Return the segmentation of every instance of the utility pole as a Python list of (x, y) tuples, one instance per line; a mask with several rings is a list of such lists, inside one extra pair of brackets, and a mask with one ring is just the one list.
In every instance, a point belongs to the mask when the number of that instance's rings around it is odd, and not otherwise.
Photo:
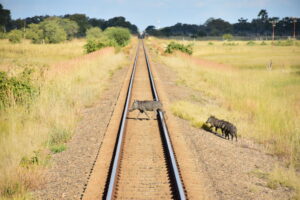
[(295, 40), (296, 38), (296, 26), (297, 18), (295, 17), (293, 17), (294, 29), (293, 36)]
[(274, 41), (275, 37), (275, 28), (277, 21), (275, 20), (271, 20), (273, 21), (270, 21), (272, 25), (273, 30), (272, 37), (272, 41)]

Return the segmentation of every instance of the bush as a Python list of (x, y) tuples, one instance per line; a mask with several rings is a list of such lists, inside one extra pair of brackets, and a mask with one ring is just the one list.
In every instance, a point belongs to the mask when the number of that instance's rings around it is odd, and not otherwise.
[[(112, 27), (107, 29), (102, 33), (98, 31), (101, 30), (93, 29), (88, 29), (90, 30), (88, 34), (88, 41), (86, 45), (85, 43), (84, 49), (85, 47), (87, 53), (89, 53), (100, 49), (108, 46), (119, 47), (123, 47), (128, 44), (128, 43), (130, 39), (130, 33), (128, 29), (124, 28), (114, 27)], [(96, 35), (99, 38), (95, 38)]]
[(22, 38), (22, 31), (18, 30), (13, 30), (9, 32), (8, 37), (9, 41), (12, 43), (20, 43)]
[(40, 27), (41, 27), (43, 31), (44, 37), (46, 43), (58, 43), (66, 40), (67, 39), (67, 35), (63, 28), (59, 25), (57, 21), (53, 20), (47, 20), (40, 23)]
[(114, 40), (117, 44), (119, 46), (123, 47), (127, 45), (130, 39), (130, 31), (126, 28), (114, 27), (110, 27), (105, 30), (104, 33), (108, 38), (110, 40)]
[(29, 69), (25, 69), (19, 76), (13, 77), (9, 77), (6, 72), (0, 72), (0, 109), (17, 104), (27, 103), (30, 99), (38, 94), (38, 90), (37, 89), (32, 83), (30, 76), (32, 72), (33, 71)]
[(102, 37), (103, 35), (102, 31), (101, 29), (97, 27), (93, 27), (93, 28), (88, 29), (86, 33), (86, 36), (88, 40), (98, 39)]
[(222, 44), (224, 45), (222, 46), (237, 46), (238, 44), (239, 43), (230, 42), (226, 42)]
[(213, 45), (213, 42), (209, 42), (208, 45), (211, 45), (209, 46)]
[(293, 46), (294, 45), (294, 41), (290, 40), (284, 40), (286, 41), (279, 40), (278, 41), (271, 43), (275, 46)]
[(254, 46), (256, 43), (253, 41), (248, 41), (247, 44), (249, 46)]
[(109, 44), (105, 43), (105, 41), (97, 40), (88, 40), (87, 44), (84, 45), (84, 49), (85, 48), (87, 53), (90, 53), (105, 47), (110, 45), (107, 45)]
[(268, 44), (264, 41), (263, 41), (259, 44), (263, 46), (266, 45)]
[(43, 42), (44, 40), (44, 36), (43, 31), (38, 24), (30, 24), (28, 29), (26, 31), (26, 39), (31, 39), (32, 41), (32, 43), (38, 44)]
[(177, 43), (176, 43), (172, 41), (172, 42), (169, 43), (165, 51), (165, 53), (169, 53), (170, 54), (174, 52), (174, 50), (178, 50), (184, 53), (186, 53), (190, 55), (193, 53), (192, 46), (191, 44), (185, 45)]
[(233, 39), (233, 35), (231, 34), (225, 34), (222, 36), (223, 40), (228, 40), (229, 41)]

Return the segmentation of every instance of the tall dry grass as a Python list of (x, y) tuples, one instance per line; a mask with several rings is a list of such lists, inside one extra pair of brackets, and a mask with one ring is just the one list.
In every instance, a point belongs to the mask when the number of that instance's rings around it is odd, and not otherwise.
[[(300, 46), (279, 46), (263, 45), (249, 46), (244, 42), (237, 42), (240, 44), (236, 46), (223, 46), (221, 42), (213, 42), (215, 45), (209, 45), (208, 42), (195, 42), (193, 56), (187, 56), (179, 53), (168, 56), (162, 53), (161, 49), (169, 42), (153, 39), (149, 43), (155, 44), (152, 52), (158, 54), (156, 59), (172, 69), (176, 72), (178, 77), (177, 84), (194, 89), (195, 94), (188, 98), (173, 104), (172, 109), (174, 114), (182, 118), (189, 120), (195, 127), (201, 127), (202, 125), (210, 115), (214, 115), (220, 118), (226, 119), (237, 125), (239, 137), (244, 137), (251, 138), (267, 147), (271, 153), (278, 155), (285, 159), (286, 163), (294, 172), (294, 177), (292, 178), (293, 173), (286, 172), (293, 185), (293, 188), (297, 190), (299, 195), (300, 187), (299, 180), (294, 169), (300, 169), (300, 59), (299, 55), (300, 51)], [(268, 71), (266, 67), (269, 63), (272, 59), (272, 69)], [(280, 177), (278, 171), (275, 170), (272, 177)], [(226, 65), (214, 64), (210, 61)]]
[[(34, 53), (36, 56), (32, 62), (36, 65), (36, 60), (40, 60), (47, 65), (51, 56), (45, 56), (48, 49), (54, 60), (63, 61), (57, 64), (49, 65), (48, 70), (34, 83), (40, 86), (40, 92), (39, 96), (32, 100), (31, 106), (17, 105), (0, 111), (0, 199), (12, 198), (17, 199), (26, 199), (31, 197), (28, 191), (37, 188), (43, 180), (41, 170), (49, 161), (49, 153), (46, 148), (51, 149), (57, 147), (54, 145), (62, 145), (71, 137), (79, 117), (79, 110), (85, 106), (89, 106), (97, 99), (101, 96), (103, 90), (107, 87), (108, 81), (116, 70), (128, 65), (128, 55), (121, 51), (117, 53), (111, 48), (104, 49), (96, 52), (66, 61), (70, 56), (82, 55), (81, 41), (76, 41), (64, 44), (64, 50), (61, 45), (51, 46), (50, 50), (48, 45), (37, 45), (30, 49), (31, 53), (26, 52), (26, 63)], [(23, 61), (14, 50), (18, 51), (14, 46), (6, 48), (12, 48), (11, 57), (21, 62)], [(5, 57), (9, 54), (2, 49), (0, 55)], [(66, 54), (73, 51), (76, 53), (68, 55)], [(65, 53), (55, 54), (61, 50)], [(14, 68), (18, 71), (18, 63)], [(42, 51), (46, 53), (44, 54), (38, 54)], [(25, 48), (30, 44), (24, 44)]]

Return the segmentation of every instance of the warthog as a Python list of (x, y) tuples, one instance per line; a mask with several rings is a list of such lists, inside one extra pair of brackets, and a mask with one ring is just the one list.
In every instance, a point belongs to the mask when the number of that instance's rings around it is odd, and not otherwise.
[(214, 127), (216, 132), (219, 128), (220, 130), (221, 128), (222, 134), (223, 137), (225, 134), (225, 139), (228, 138), (228, 140), (230, 135), (232, 141), (235, 136), (237, 142), (237, 129), (233, 124), (229, 122), (224, 120), (220, 120), (213, 116), (210, 116), (206, 122), (208, 124), (209, 122), (210, 126), (209, 128), (212, 129)]
[(148, 101), (150, 100), (142, 101), (134, 100), (134, 101), (130, 109), (129, 108), (129, 112), (131, 112), (135, 110), (139, 110), (139, 112), (136, 118), (137, 119), (139, 117), (140, 113), (145, 113), (147, 115), (148, 119), (152, 119), (150, 118), (146, 111), (162, 111), (164, 113), (166, 112), (163, 110), (163, 106), (161, 102), (159, 101)]

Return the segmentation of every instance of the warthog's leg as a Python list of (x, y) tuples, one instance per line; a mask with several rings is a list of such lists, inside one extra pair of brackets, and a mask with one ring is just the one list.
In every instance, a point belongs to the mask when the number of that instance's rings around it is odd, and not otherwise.
[(151, 116), (150, 118), (146, 111), (144, 111), (144, 112), (148, 118), (149, 119), (151, 119)]

